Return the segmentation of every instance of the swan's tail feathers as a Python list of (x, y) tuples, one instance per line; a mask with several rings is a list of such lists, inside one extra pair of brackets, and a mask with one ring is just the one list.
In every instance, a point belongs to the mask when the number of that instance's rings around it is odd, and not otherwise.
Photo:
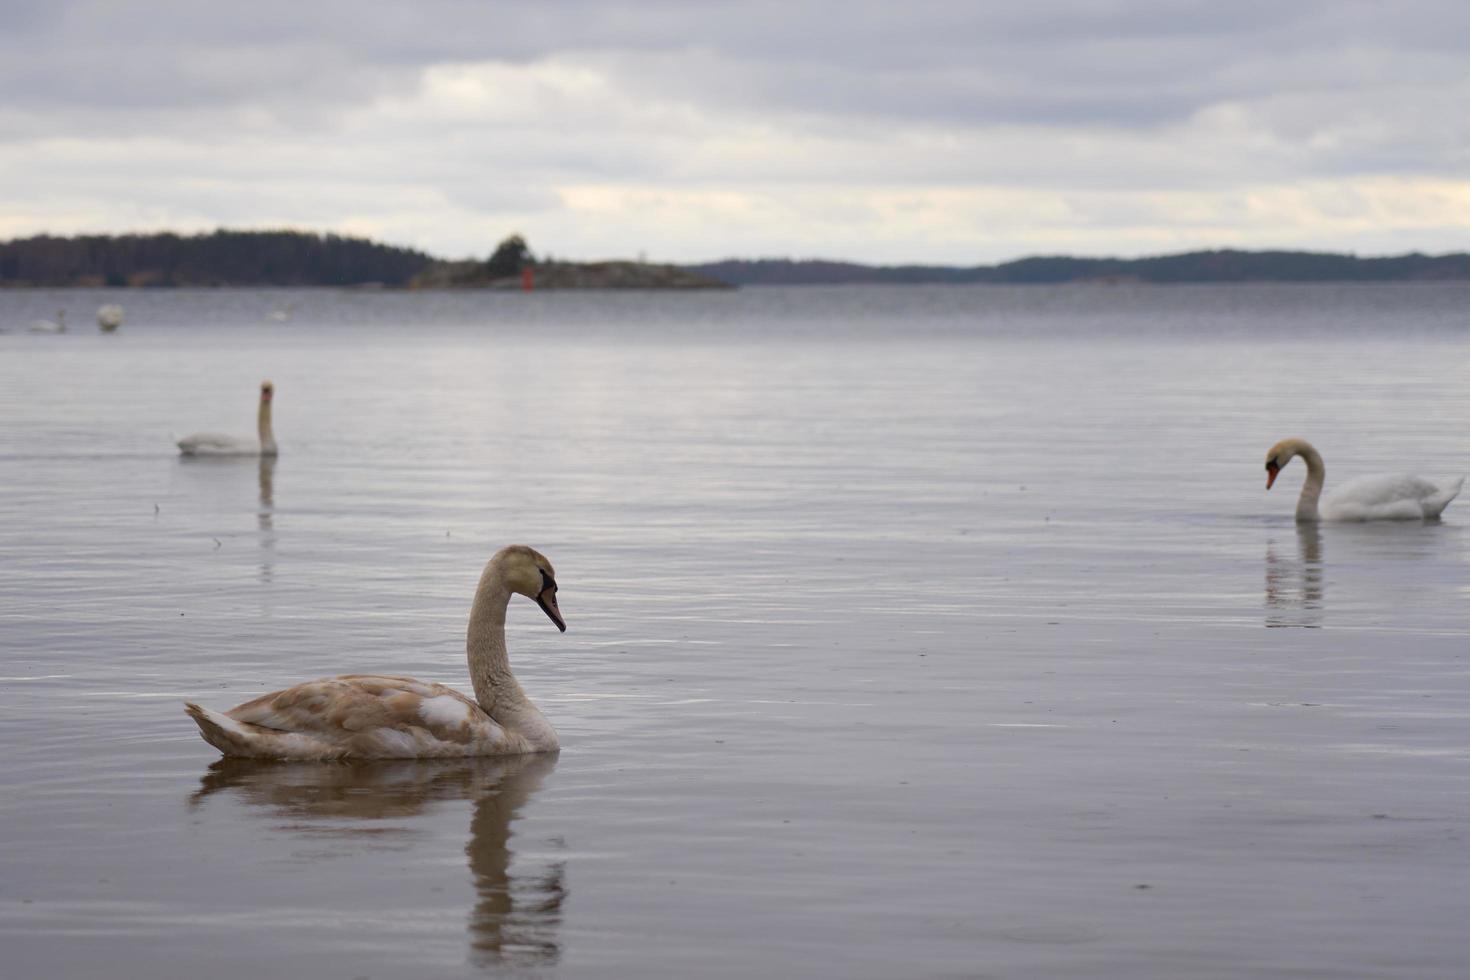
[(1424, 501), (1424, 514), (1427, 519), (1433, 519), (1438, 518), (1451, 501), (1457, 497), (1463, 486), (1465, 478), (1463, 476), (1452, 484), (1444, 488), (1439, 493)]
[(203, 738), (226, 756), (272, 759), (321, 760), (340, 759), (346, 754), (343, 746), (306, 733), (277, 730), (238, 720), (229, 714), (204, 708), (186, 701), (185, 710), (199, 726)]
[(247, 726), (222, 713), (203, 708), (191, 702), (185, 702), (185, 712), (198, 723), (203, 738), (227, 756), (248, 756), (256, 754)]

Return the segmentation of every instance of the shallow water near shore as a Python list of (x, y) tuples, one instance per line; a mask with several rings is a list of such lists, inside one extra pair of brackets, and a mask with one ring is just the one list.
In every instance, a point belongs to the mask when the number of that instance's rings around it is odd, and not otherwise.
[[(713, 294), (423, 294), (314, 291), (0, 291), (0, 970), (5, 976), (602, 977), (1463, 977), (1470, 856), (1470, 500), (1455, 501), (1439, 524), (1295, 526), (1298, 462), (1265, 493), (1264, 450), (1284, 435), (1309, 437), (1327, 459), (1327, 482), (1400, 469), (1443, 478), (1470, 472), (1470, 285), (755, 289)], [(512, 604), (507, 637), (518, 677), (562, 734), (559, 758), (340, 766), (222, 763), (181, 711), (184, 698), (222, 708), (296, 681), (351, 671), (402, 672), (467, 688), (463, 628), (483, 562), (508, 542), (531, 543), (556, 563), (566, 635), (528, 601)], [(275, 380), (279, 461), (179, 459), (172, 440), (195, 430), (251, 432), (258, 381)], [(62, 307), (73, 332), (31, 336), (25, 325)], [(116, 336), (88, 325), (103, 301), (127, 309)]]

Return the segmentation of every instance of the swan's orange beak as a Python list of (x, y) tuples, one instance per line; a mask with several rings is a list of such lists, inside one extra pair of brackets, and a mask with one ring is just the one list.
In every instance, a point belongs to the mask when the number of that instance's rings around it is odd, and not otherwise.
[(1266, 463), (1266, 470), (1268, 475), (1267, 480), (1266, 489), (1270, 490), (1277, 476), (1280, 472), (1280, 468), (1272, 463)]
[(558, 607), (556, 597), (556, 590), (554, 586), (542, 590), (536, 598), (537, 604), (548, 616), (561, 632), (565, 632), (567, 627)]

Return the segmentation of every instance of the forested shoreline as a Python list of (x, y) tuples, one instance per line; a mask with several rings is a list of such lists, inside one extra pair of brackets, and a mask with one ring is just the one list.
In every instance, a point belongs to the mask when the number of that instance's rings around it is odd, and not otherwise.
[(569, 262), (538, 259), (518, 234), (504, 239), (483, 259), (443, 260), (421, 251), (348, 236), (294, 231), (217, 231), (195, 235), (166, 233), (61, 237), (45, 235), (0, 242), (0, 287), (156, 287), (301, 286), (411, 288), (518, 288), (524, 279), (540, 288), (675, 288), (759, 285), (925, 284), (1056, 284), (1074, 282), (1188, 283), (1470, 280), (1470, 253), (1369, 257), (1319, 252), (1214, 250), (1132, 259), (1059, 256), (1026, 258), (991, 266), (875, 265), (826, 260), (736, 259), (701, 264), (655, 265), (639, 262)]

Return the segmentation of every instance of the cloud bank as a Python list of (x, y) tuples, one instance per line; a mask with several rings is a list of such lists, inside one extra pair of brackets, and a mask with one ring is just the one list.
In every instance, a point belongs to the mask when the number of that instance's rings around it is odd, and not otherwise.
[(483, 254), (511, 230), (563, 258), (645, 255), (670, 262), (769, 255), (974, 264), (1039, 253), (1135, 255), (1209, 246), (1319, 248), (1367, 253), (1470, 248), (1470, 7), (1450, 2), (1138, 2), (1050, 0), (1034, 3), (615, 3), (557, 0), (537, 4), (435, 0), (393, 5), (316, 0), (243, 5), (9, 0), (0, 47), (1, 238), (33, 233), (289, 226), (363, 234), (449, 256)]

